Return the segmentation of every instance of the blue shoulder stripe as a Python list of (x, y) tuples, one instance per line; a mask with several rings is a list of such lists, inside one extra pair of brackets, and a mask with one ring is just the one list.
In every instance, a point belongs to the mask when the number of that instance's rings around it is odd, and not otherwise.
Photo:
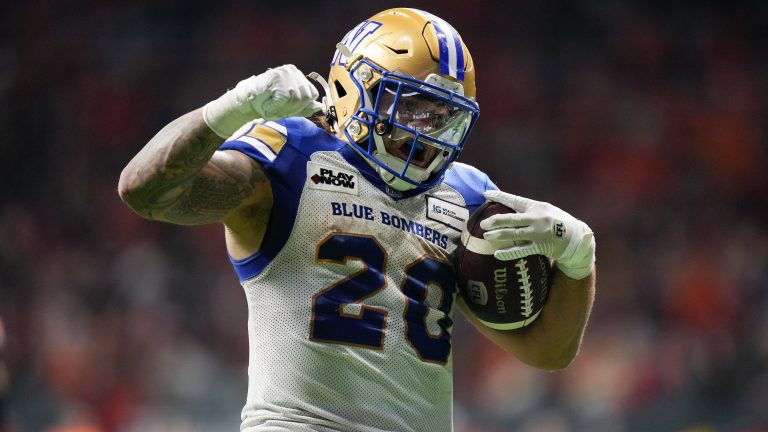
[(488, 190), (498, 190), (498, 188), (487, 175), (476, 168), (466, 164), (454, 162), (446, 173), (444, 183), (458, 191), (464, 199), (467, 207), (472, 214), (485, 200), (483, 193)]

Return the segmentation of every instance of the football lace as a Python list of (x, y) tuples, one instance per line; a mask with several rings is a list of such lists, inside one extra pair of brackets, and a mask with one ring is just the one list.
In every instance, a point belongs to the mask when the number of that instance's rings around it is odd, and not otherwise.
[(533, 306), (531, 282), (527, 263), (526, 259), (522, 258), (515, 263), (515, 267), (517, 268), (518, 281), (520, 284), (521, 298), (520, 302), (523, 315), (527, 318), (533, 313)]

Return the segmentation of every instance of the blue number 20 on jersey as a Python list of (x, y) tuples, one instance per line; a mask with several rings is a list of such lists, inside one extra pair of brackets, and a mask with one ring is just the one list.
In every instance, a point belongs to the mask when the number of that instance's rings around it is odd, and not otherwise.
[[(313, 297), (310, 339), (321, 342), (347, 344), (373, 349), (383, 348), (387, 310), (361, 304), (367, 299), (386, 287), (385, 279), (387, 260), (386, 252), (379, 242), (372, 236), (334, 233), (322, 240), (317, 249), (317, 261), (345, 264), (349, 260), (361, 261), (364, 268), (320, 291)], [(421, 257), (405, 268), (405, 280), (401, 289), (407, 300), (404, 314), (406, 338), (423, 361), (445, 364), (450, 354), (450, 335), (447, 329), (453, 324), (448, 315), (452, 305), (455, 277), (452, 267), (448, 264), (429, 257)], [(429, 311), (426, 301), (429, 285), (437, 285), (442, 292), (438, 308), (446, 315), (437, 321), (440, 328), (439, 334), (433, 335), (428, 330), (426, 321)], [(359, 309), (353, 313), (345, 311), (344, 305), (359, 304)]]

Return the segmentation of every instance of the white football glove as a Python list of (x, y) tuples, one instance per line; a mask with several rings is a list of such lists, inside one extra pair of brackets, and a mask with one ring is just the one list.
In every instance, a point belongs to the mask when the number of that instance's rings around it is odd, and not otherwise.
[(320, 110), (323, 106), (316, 100), (319, 95), (315, 87), (295, 65), (288, 64), (267, 71), (257, 76), (252, 76), (241, 81), (233, 88), (217, 99), (206, 104), (203, 109), (203, 117), (206, 124), (218, 135), (227, 139), (244, 124), (257, 118), (268, 120), (275, 120), (293, 116), (309, 116)]
[(483, 237), (497, 249), (494, 254), (496, 258), (504, 261), (516, 259), (535, 254), (540, 254), (554, 260), (558, 268), (569, 277), (575, 279), (582, 279), (591, 274), (595, 261), (595, 240), (592, 230), (583, 222), (549, 203), (536, 201), (499, 191), (486, 191), (483, 196), (488, 200), (499, 203), (515, 210), (518, 213), (499, 214), (485, 218), (479, 225), (485, 232)]

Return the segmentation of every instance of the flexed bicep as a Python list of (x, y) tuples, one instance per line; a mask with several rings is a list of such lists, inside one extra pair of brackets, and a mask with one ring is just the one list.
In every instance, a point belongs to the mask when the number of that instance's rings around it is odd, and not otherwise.
[(202, 109), (198, 109), (178, 118), (170, 123), (154, 136), (123, 170), (118, 187), (121, 198), (138, 214), (149, 219), (189, 225), (219, 222), (247, 206), (270, 205), (269, 185), (265, 174), (259, 163), (239, 153), (230, 151), (217, 151), (223, 140), (207, 127), (202, 118)]

